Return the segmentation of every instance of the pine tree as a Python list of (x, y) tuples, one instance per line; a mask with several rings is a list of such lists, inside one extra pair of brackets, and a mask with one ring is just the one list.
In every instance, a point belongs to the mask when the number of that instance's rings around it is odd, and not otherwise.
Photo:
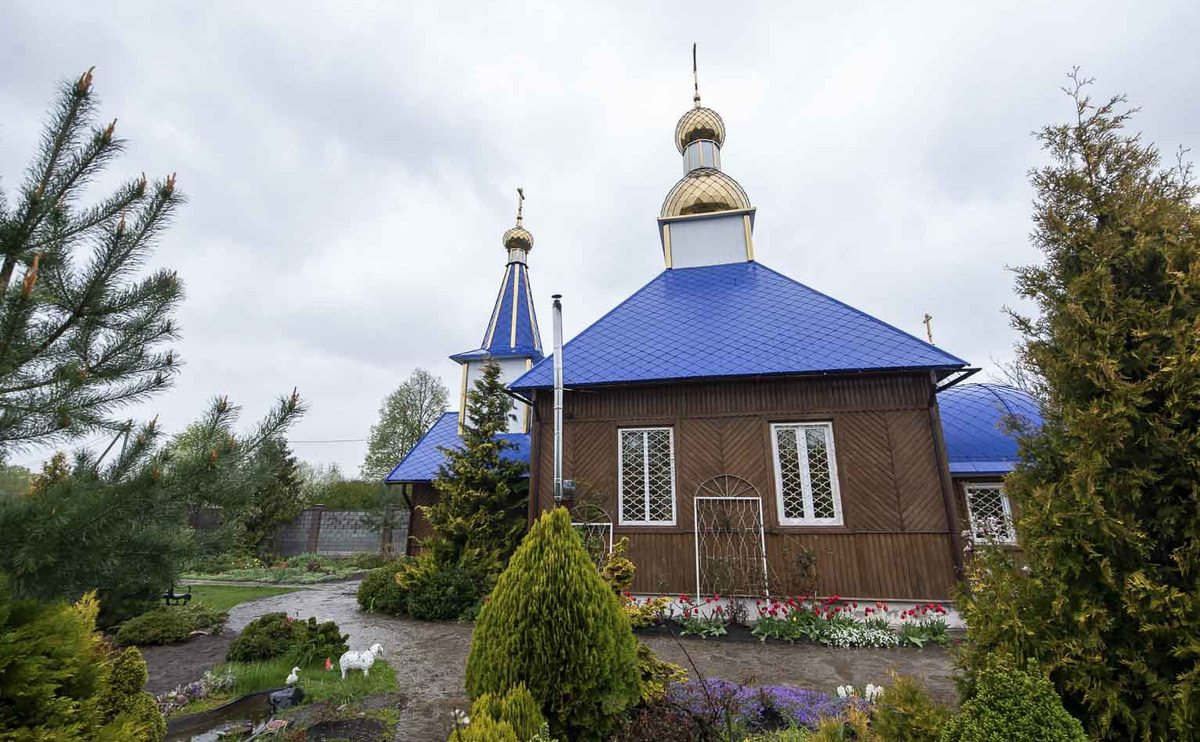
[(131, 433), (121, 447), (113, 446), (111, 461), (86, 451), (77, 453), (69, 474), (55, 479), (27, 497), (0, 499), (0, 570), (9, 573), (14, 593), (20, 597), (75, 600), (92, 589), (100, 596), (104, 627), (140, 611), (174, 582), (188, 560), (198, 553), (197, 535), (186, 525), (191, 507), (219, 506), (235, 517), (245, 505), (242, 493), (253, 492), (261, 483), (258, 469), (249, 465), (263, 445), (277, 438), (304, 411), (296, 393), (282, 399), (251, 433), (239, 436), (233, 430), (238, 410), (223, 398), (217, 399), (198, 427), (207, 434), (185, 450), (157, 445), (162, 433), (154, 421)]
[(417, 367), (403, 384), (385, 398), (379, 410), (379, 422), (370, 429), (367, 453), (360, 470), (362, 478), (371, 481), (381, 481), (445, 411), (449, 392), (439, 379), (423, 369)]
[(0, 193), (0, 453), (35, 442), (56, 442), (102, 428), (117, 430), (123, 424), (108, 417), (116, 409), (168, 387), (179, 366), (172, 352), (161, 346), (178, 335), (172, 315), (183, 294), (176, 273), (162, 270), (137, 276), (181, 198), (172, 176), (150, 184), (144, 175), (123, 185), (99, 203), (82, 209), (77, 203), (83, 191), (125, 147), (114, 134), (116, 122), (94, 126), (95, 101), (90, 70), (73, 83), (64, 84), (36, 156), (11, 207)]
[(1073, 74), (1076, 121), (1046, 128), (1038, 136), (1054, 162), (1031, 175), (1036, 192), (1034, 241), (1047, 257), (1045, 263), (1018, 271), (1019, 293), (1037, 303), (1038, 317), (1014, 319), (1024, 336), (1023, 359), (1042, 379), (1046, 421), (1040, 433), (1024, 438), (1021, 465), (1005, 482), (1017, 514), (1016, 527), (1027, 567), (1005, 566), (997, 555), (984, 555), (964, 607), (974, 645), (972, 665), (992, 651), (1038, 660), (1050, 673), (1069, 710), (1082, 720), (1092, 738), (1119, 740), (1193, 739), (1200, 722), (1200, 390), (1200, 212), (1189, 166), (1162, 169), (1158, 150), (1125, 130), (1131, 115), (1120, 96), (1095, 106), (1084, 93), (1088, 82)]
[(453, 560), (468, 550), (489, 556), (502, 566), (519, 542), (527, 524), (528, 491), (527, 464), (505, 455), (515, 444), (497, 436), (505, 432), (511, 418), (513, 403), (500, 379), (500, 367), (490, 361), (467, 396), (466, 423), (463, 430), (461, 448), (442, 448), (445, 458), (434, 484), (440, 499), (433, 505), (422, 508), (435, 532), (430, 544), (435, 552)]

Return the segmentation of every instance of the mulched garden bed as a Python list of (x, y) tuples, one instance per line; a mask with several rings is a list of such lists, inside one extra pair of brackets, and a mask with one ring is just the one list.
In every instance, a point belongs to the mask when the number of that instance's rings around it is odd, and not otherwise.
[(635, 634), (643, 636), (659, 636), (668, 637), (673, 635), (685, 640), (744, 642), (759, 643), (759, 639), (752, 634), (750, 627), (742, 624), (730, 624), (726, 626), (727, 634), (713, 637), (707, 637), (695, 635), (686, 635), (682, 633), (682, 626), (678, 621), (669, 620), (665, 622), (647, 627), (633, 629)]
[(213, 666), (224, 662), (229, 646), (237, 632), (224, 632), (218, 635), (198, 636), (188, 641), (169, 645), (143, 647), (139, 649), (147, 663), (149, 674), (146, 690), (153, 694), (165, 693), (180, 685), (197, 680)]
[(324, 742), (330, 740), (345, 740), (349, 742), (373, 742), (389, 739), (392, 733), (384, 723), (378, 719), (364, 718), (353, 718), (322, 721), (304, 729), (305, 739), (309, 742)]

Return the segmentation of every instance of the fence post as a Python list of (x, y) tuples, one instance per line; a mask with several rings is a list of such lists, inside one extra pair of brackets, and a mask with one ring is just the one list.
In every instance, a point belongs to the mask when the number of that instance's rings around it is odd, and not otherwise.
[(308, 541), (306, 551), (313, 554), (318, 553), (318, 548), (322, 517), (325, 506), (321, 504), (315, 504), (311, 509), (311, 515), (308, 533)]

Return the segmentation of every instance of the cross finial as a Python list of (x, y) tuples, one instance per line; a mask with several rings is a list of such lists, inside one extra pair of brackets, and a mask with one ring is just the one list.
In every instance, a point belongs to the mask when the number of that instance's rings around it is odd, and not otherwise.
[(694, 89), (694, 95), (693, 99), (695, 107), (700, 107), (700, 102), (701, 100), (698, 88), (698, 77), (697, 54), (697, 44), (693, 43), (693, 67)]
[(933, 345), (933, 337), (932, 333), (931, 324), (933, 317), (929, 313), (925, 313), (922, 322), (926, 327), (928, 342)]
[(519, 197), (518, 201), (517, 220), (517, 224), (521, 226), (523, 219), (523, 203), (525, 199), (523, 188), (519, 187), (518, 186), (517, 191)]

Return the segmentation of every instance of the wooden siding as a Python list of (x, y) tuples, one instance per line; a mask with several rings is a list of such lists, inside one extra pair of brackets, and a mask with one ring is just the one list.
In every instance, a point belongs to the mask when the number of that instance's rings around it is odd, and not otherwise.
[(411, 556), (416, 556), (422, 551), (420, 543), (432, 535), (431, 525), (419, 507), (431, 505), (438, 499), (435, 491), (431, 483), (413, 483), (410, 497), (413, 507), (411, 511), (408, 541), (406, 553)]
[[(630, 537), (630, 555), (639, 567), (634, 589), (641, 592), (687, 593), (695, 590), (694, 496), (698, 487), (711, 477), (726, 474), (744, 478), (758, 489), (763, 501), (769, 571), (780, 591), (793, 592), (797, 584), (794, 554), (804, 547), (817, 558), (817, 592), (865, 598), (948, 599), (956, 569), (947, 509), (949, 478), (943, 474), (932, 424), (932, 380), (925, 374), (799, 378), (569, 390), (564, 399), (564, 477), (577, 481), (576, 503), (600, 505), (617, 522), (617, 440), (620, 427), (670, 425), (675, 435), (676, 526), (615, 526), (616, 534)], [(843, 515), (841, 527), (780, 527), (770, 433), (771, 422), (831, 421)], [(537, 393), (531, 482), (539, 509), (552, 507), (553, 434), (550, 393)]]

